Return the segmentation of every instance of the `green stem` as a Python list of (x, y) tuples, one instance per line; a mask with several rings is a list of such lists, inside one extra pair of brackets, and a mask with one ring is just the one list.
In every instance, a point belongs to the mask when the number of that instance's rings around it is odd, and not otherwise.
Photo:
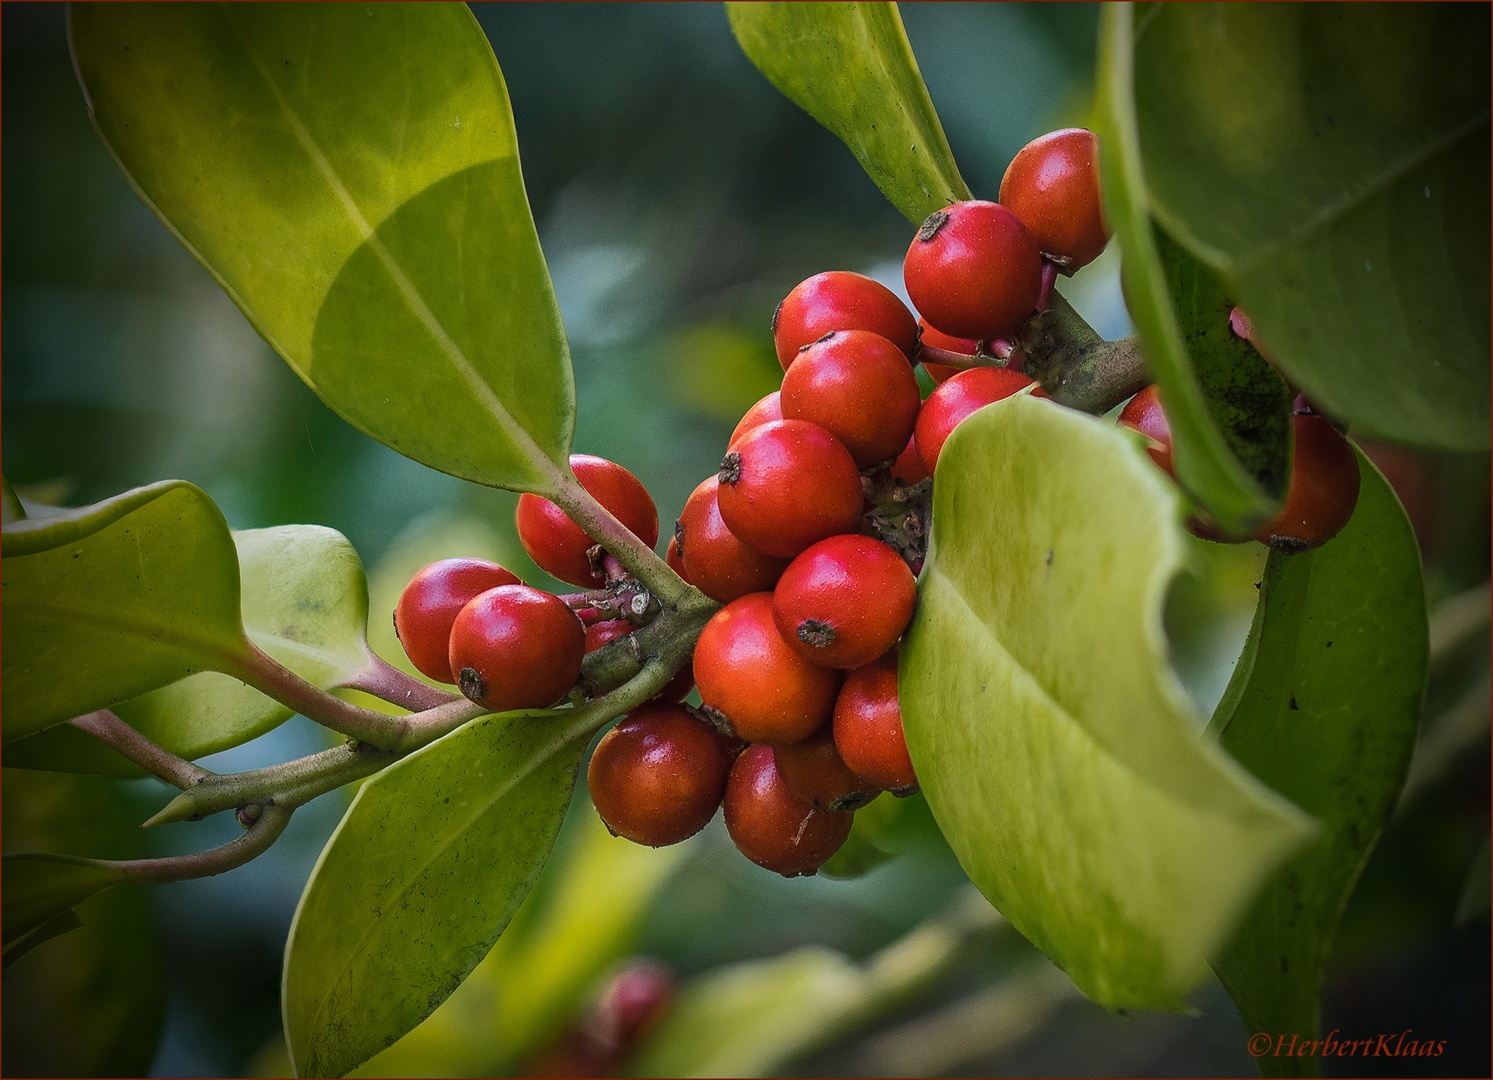
[(429, 685), (397, 668), (370, 652), (368, 666), (340, 685), (345, 688), (358, 690), (413, 712), (421, 712), (461, 700), (460, 696)]
[(1089, 326), (1060, 294), (1052, 292), (1048, 309), (1030, 320), (1019, 346), (1026, 356), (1024, 371), (1043, 385), (1049, 396), (1058, 403), (1090, 413), (1102, 414), (1137, 393), (1152, 381), (1146, 371), (1136, 336), (1108, 342)]
[(164, 781), (182, 789), (189, 789), (214, 774), (162, 748), (127, 724), (110, 710), (100, 710), (73, 719), (68, 723), (94, 736), (127, 759)]
[(350, 737), (382, 747), (393, 747), (404, 738), (407, 726), (406, 718), (390, 716), (343, 701), (313, 685), (283, 666), (245, 638), (246, 653), (233, 657), (235, 662), (227, 673), (314, 721)]
[(665, 607), (684, 596), (689, 587), (653, 550), (643, 543), (572, 477), (567, 476), (549, 498), (631, 573), (651, 590)]

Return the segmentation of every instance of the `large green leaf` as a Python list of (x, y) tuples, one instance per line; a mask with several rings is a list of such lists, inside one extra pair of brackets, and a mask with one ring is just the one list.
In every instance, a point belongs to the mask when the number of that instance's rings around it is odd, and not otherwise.
[(1178, 1008), (1265, 879), (1311, 834), (1310, 821), (1201, 736), (1201, 721), (1168, 664), (1161, 611), (1167, 588), (1183, 557), (1177, 493), (1129, 435), (1102, 421), (1023, 395), (989, 406), (958, 426), (944, 450), (936, 477), (932, 543), (900, 664), (902, 709), (910, 752), (929, 806), (970, 879), (1019, 930), (1051, 956), (1087, 994), (1110, 1008)]
[(611, 835), (590, 805), (584, 805), (557, 845), (557, 854), (493, 948), (457, 991), (418, 1027), (353, 1073), (357, 1077), (432, 1075), (514, 1075), (536, 1052), (556, 1037), (565, 1021), (572, 1018), (599, 976), (635, 947), (653, 902), (683, 858), (693, 850), (694, 841), (654, 850)]
[(418, 461), (479, 483), (551, 491), (565, 471), (575, 408), (568, 349), (524, 190), (507, 90), (488, 43), (469, 10), (456, 4), (300, 5), (195, 5), (169, 10), (148, 4), (72, 8), (70, 28), (75, 63), (97, 128), (140, 195), (216, 278), (260, 332), (324, 400), (363, 431)]
[[(1186, 285), (1190, 280), (1204, 285), (1207, 293), (1217, 292), (1207, 278), (1186, 267), (1153, 227), (1146, 178), (1139, 147), (1133, 96), (1133, 15), (1127, 4), (1110, 4), (1102, 14), (1098, 83), (1101, 164), (1105, 214), (1123, 253), (1122, 275), (1128, 309), (1139, 331), (1149, 371), (1159, 383), (1174, 444), (1177, 479), (1229, 535), (1250, 536), (1280, 503), (1273, 473), (1265, 487), (1237, 457), (1215, 411), (1216, 381), (1230, 378), (1229, 355), (1214, 356), (1204, 343), (1199, 350), (1213, 379), (1202, 379), (1189, 350), (1189, 338), (1196, 338), (1201, 316), (1211, 314), (1212, 303), (1193, 303)], [(1251, 371), (1257, 388), (1263, 378)]]
[[(149, 1069), (164, 1013), (165, 986), (145, 889), (114, 889), (77, 904), (81, 925), (41, 944), (12, 964), (6, 957), (3, 1062), (4, 1075), (141, 1076)], [(7, 853), (25, 849), (75, 851), (113, 858), (138, 857), (138, 831), (103, 778), (6, 771), (4, 778), (4, 843)], [(49, 872), (40, 861), (16, 859), (3, 863), (7, 950), (12, 942), (12, 907), (19, 900), (38, 901), (40, 878)]]
[(1481, 4), (1187, 4), (1157, 5), (1146, 13), (1135, 35), (1135, 126), (1151, 212), (1172, 236), (1221, 274), (1252, 319), (1265, 348), (1292, 380), (1323, 407), (1366, 431), (1425, 446), (1459, 450), (1486, 449), (1490, 438), (1490, 270), (1489, 7)]
[(3, 536), (3, 604), (6, 645), (3, 654), (5, 697), (4, 740), (8, 743), (86, 712), (109, 707), (193, 673), (230, 663), (246, 649), (240, 618), (238, 562), (229, 530), (217, 508), (198, 487), (179, 481), (166, 481), (52, 517), (21, 521), (6, 527)]
[[(367, 586), (361, 562), (351, 544), (338, 532), (319, 526), (297, 525), (234, 532), (242, 584), (242, 618), (249, 639), (281, 664), (318, 687), (328, 689), (346, 684), (370, 663), (364, 637), (367, 615)], [(229, 676), (215, 672), (202, 672), (114, 707), (117, 715), (161, 747), (190, 760), (238, 745), (265, 733), (294, 715), (291, 709)], [(93, 737), (68, 725), (58, 725), (6, 747), (7, 766), (137, 777), (143, 771)]]
[(591, 729), (548, 711), (482, 717), (395, 764), (364, 785), (324, 850), (302, 896), (288, 940), (282, 994), (286, 1036), (299, 1075), (340, 1076), (384, 1049), (434, 1011), (489, 951), (538, 876), (562, 821)]
[[(1361, 492), (1353, 518), (1340, 534), (1319, 550), (1292, 556), (1270, 554), (1255, 623), (1233, 680), (1213, 720), (1225, 748), (1262, 780), (1322, 821), (1324, 831), (1269, 884), (1215, 965), (1250, 1031), (1315, 1037), (1318, 985), (1339, 917), (1404, 784), (1418, 729), (1428, 663), (1428, 629), (1418, 546), (1409, 522), (1389, 485), (1367, 459), (1360, 456)], [(1316, 1058), (1260, 1058), (1263, 1073), (1315, 1069)]]
[(894, 2), (728, 2), (726, 6), (736, 38), (752, 62), (787, 96), (847, 144), (868, 174), (896, 208), (915, 223), (953, 202), (972, 198), (960, 175), (909, 44)]

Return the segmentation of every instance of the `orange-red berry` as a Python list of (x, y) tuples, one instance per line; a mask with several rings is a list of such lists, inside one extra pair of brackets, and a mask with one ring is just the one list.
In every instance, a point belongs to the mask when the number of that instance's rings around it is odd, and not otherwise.
[[(520, 497), (515, 516), (521, 542), (529, 555), (544, 571), (559, 580), (582, 587), (595, 588), (605, 584), (605, 576), (592, 569), (587, 552), (597, 543), (554, 503), (532, 494), (525, 494)], [(652, 548), (658, 540), (658, 515), (652, 499), (642, 484), (627, 469), (605, 459), (589, 455), (570, 455), (570, 466), (578, 482), (645, 545)]]
[(888, 339), (906, 355), (910, 355), (916, 342), (916, 323), (911, 313), (895, 294), (870, 278), (851, 272), (831, 271), (808, 278), (793, 289), (773, 314), (772, 329), (777, 355), (785, 372), (793, 364), (801, 349), (832, 331), (856, 329), (872, 331)]
[(748, 747), (732, 766), (723, 805), (726, 828), (739, 850), (756, 864), (787, 877), (813, 875), (843, 845), (852, 825), (853, 813), (818, 811), (794, 798), (784, 786), (773, 763), (772, 748), (758, 745)]

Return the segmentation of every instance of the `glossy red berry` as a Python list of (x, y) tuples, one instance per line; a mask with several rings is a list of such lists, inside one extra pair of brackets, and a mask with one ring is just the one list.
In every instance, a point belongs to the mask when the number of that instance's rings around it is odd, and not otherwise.
[(760, 552), (789, 560), (816, 541), (853, 530), (859, 525), (864, 499), (859, 471), (849, 451), (823, 427), (801, 420), (785, 420), (764, 424), (746, 435), (724, 458), (719, 476), (718, 503), (722, 519), (733, 534)]
[(585, 637), (584, 652), (588, 654), (632, 632), (635, 628), (629, 620), (621, 618), (617, 619), (599, 621), (585, 627)]
[(850, 831), (853, 813), (818, 811), (794, 798), (784, 786), (773, 763), (773, 749), (755, 744), (745, 749), (733, 767), (727, 785), (723, 808), (727, 831), (740, 851), (758, 865), (787, 877), (812, 875), (840, 848)]
[(1361, 480), (1357, 457), (1347, 439), (1333, 428), (1327, 418), (1314, 414), (1293, 415), (1294, 441), (1292, 475), (1285, 504), (1280, 511), (1256, 536), (1260, 541), (1286, 553), (1296, 553), (1320, 546), (1332, 538), (1347, 524), (1356, 506)]
[(872, 331), (888, 339), (906, 355), (910, 355), (916, 342), (916, 324), (911, 313), (896, 295), (884, 286), (860, 274), (841, 271), (831, 271), (808, 278), (793, 289), (774, 312), (772, 330), (778, 358), (785, 371), (793, 364), (801, 349), (831, 331), (855, 329)]
[(858, 468), (864, 469), (898, 456), (911, 435), (922, 400), (916, 376), (905, 354), (886, 338), (866, 330), (834, 331), (805, 348), (782, 380), (781, 407), (784, 418), (808, 421), (826, 429), (848, 449)]
[(1005, 368), (981, 367), (961, 372), (934, 390), (924, 404), (919, 416), (915, 433), (920, 454), (930, 474), (935, 474), (936, 464), (945, 442), (958, 424), (980, 408), (1018, 392), (1034, 382), (1027, 376)]
[(577, 680), (585, 648), (585, 629), (570, 608), (556, 596), (522, 585), (506, 585), (484, 592), (468, 603), (454, 619), (448, 660), (465, 696), (495, 712), (526, 708), (546, 708), (564, 699)]
[(778, 631), (799, 656), (821, 666), (846, 669), (861, 667), (887, 652), (897, 642), (912, 616), (916, 601), (916, 583), (910, 568), (890, 546), (869, 537), (845, 533), (814, 544), (795, 559), (781, 577), (773, 593), (773, 612)]
[[(554, 503), (531, 494), (520, 496), (516, 514), (516, 522), (521, 542), (529, 555), (544, 571), (559, 580), (582, 587), (595, 588), (605, 584), (605, 577), (592, 569), (587, 553), (596, 543)], [(627, 469), (605, 459), (588, 455), (570, 455), (570, 466), (579, 483), (608, 510), (646, 546), (653, 547), (658, 540), (658, 515), (653, 501), (644, 487)]]
[[(932, 348), (972, 356), (978, 354), (979, 340), (954, 337), (943, 333), (928, 325), (926, 320), (920, 319), (920, 344)], [(921, 361), (928, 374), (935, 384), (941, 384), (964, 369), (925, 360)]]
[(677, 705), (662, 705), (635, 711), (604, 736), (593, 753), (588, 772), (589, 791), (599, 815), (613, 833), (647, 846), (658, 847), (675, 844), (695, 834), (708, 823), (721, 801), (732, 761), (717, 732)]
[(837, 701), (832, 726), (834, 740), (842, 759), (852, 771), (869, 783), (898, 794), (909, 794), (918, 787), (905, 740), (898, 697), (897, 657), (892, 654), (849, 674)]
[(1119, 424), (1141, 434), (1148, 439), (1147, 452), (1155, 464), (1175, 479), (1172, 439), (1168, 422), (1161, 405), (1158, 386), (1153, 384), (1140, 391), (1126, 404), (1118, 419)]
[(430, 564), (414, 575), (403, 591), (393, 614), (396, 634), (408, 657), (420, 672), (439, 682), (453, 684), (458, 681), (448, 662), (452, 625), (461, 609), (478, 594), (501, 585), (520, 584), (520, 579), (497, 564), (477, 558), (452, 558)]
[(1078, 127), (1051, 132), (1032, 141), (1018, 153), (1006, 170), (999, 191), (999, 202), (1011, 210), (1029, 230), (1041, 252), (1057, 264), (1062, 273), (1071, 274), (1100, 255), (1110, 237), (1102, 214), (1097, 139), (1092, 132)]
[(713, 475), (698, 485), (687, 501), (676, 526), (676, 537), (681, 541), (691, 582), (710, 598), (725, 604), (750, 593), (771, 590), (790, 561), (764, 554), (744, 543), (727, 528), (720, 515), (717, 497), (719, 478)]
[(780, 391), (773, 391), (754, 404), (743, 416), (733, 431), (728, 444), (728, 449), (732, 447), (751, 431), (767, 423), (784, 419), (780, 401)]
[(907, 486), (915, 485), (930, 476), (926, 466), (918, 452), (915, 435), (910, 438), (906, 447), (890, 467), (890, 473), (894, 479)]
[(1034, 313), (1041, 289), (1041, 258), (1036, 242), (1014, 213), (999, 204), (982, 201), (956, 203), (927, 217), (911, 244), (904, 262), (904, 278), (910, 298), (926, 322), (948, 335), (979, 340), (1009, 337)]
[(772, 594), (764, 592), (741, 597), (721, 609), (709, 621), (697, 641), (693, 659), (695, 677), (703, 704), (722, 713), (737, 736), (752, 743), (787, 744), (807, 737), (829, 719), (840, 684), (840, 673), (803, 660), (780, 636), (773, 618)]
[(832, 725), (827, 724), (812, 735), (797, 743), (773, 748), (774, 765), (783, 784), (794, 797), (818, 810), (833, 811), (854, 810), (870, 801), (882, 790), (876, 785), (868, 782), (848, 768), (835, 746)]

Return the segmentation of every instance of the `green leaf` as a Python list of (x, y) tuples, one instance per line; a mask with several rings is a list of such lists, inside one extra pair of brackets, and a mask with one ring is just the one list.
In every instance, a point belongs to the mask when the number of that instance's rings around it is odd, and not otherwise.
[(590, 733), (588, 727), (569, 729), (562, 713), (529, 712), (479, 718), (397, 763), (364, 784), (323, 852), (301, 898), (288, 940), (282, 995), (287, 1040), (299, 1075), (343, 1075), (404, 1035), (438, 1007), (486, 955), (537, 878), (558, 832)]
[[(1203, 328), (1199, 320), (1212, 314), (1216, 289), (1207, 277), (1187, 268), (1153, 227), (1147, 181), (1139, 146), (1133, 93), (1133, 15), (1128, 5), (1111, 4), (1102, 13), (1098, 79), (1100, 152), (1105, 214), (1123, 253), (1122, 275), (1128, 309), (1138, 329), (1149, 370), (1159, 384), (1173, 440), (1178, 480), (1228, 535), (1250, 536), (1279, 506), (1275, 475), (1267, 469), (1268, 486), (1263, 486), (1236, 455), (1215, 414), (1213, 397), (1219, 390), (1218, 382), (1231, 377), (1229, 349), (1216, 356), (1205, 346), (1199, 349), (1211, 378), (1201, 378), (1187, 341)], [(1258, 396), (1263, 377), (1251, 368), (1249, 379)], [(1202, 296), (1190, 296), (1189, 283), (1197, 285)]]
[(633, 949), (656, 896), (694, 846), (693, 840), (660, 849), (647, 848), (611, 835), (590, 805), (577, 808), (579, 820), (563, 834), (556, 855), (493, 949), (450, 998), (417, 1028), (352, 1073), (360, 1077), (428, 1075), (511, 1075), (522, 1071), (530, 1056), (557, 1035), (603, 972)]
[(171, 12), (143, 4), (70, 11), (73, 57), (96, 126), (137, 191), (215, 277), (258, 330), (329, 405), (372, 437), (431, 467), (485, 484), (548, 492), (564, 477), (575, 409), (568, 348), (524, 190), (507, 90), (490, 48), (465, 5), (200, 5)]
[[(301, 677), (325, 690), (345, 684), (369, 664), (365, 635), (367, 616), (367, 588), (362, 564), (352, 546), (339, 532), (319, 526), (295, 525), (234, 532), (242, 582), (242, 618), (250, 641)], [(204, 671), (114, 707), (116, 714), (159, 746), (190, 761), (238, 745), (266, 733), (293, 715), (293, 710), (228, 675)], [(144, 775), (144, 771), (88, 734), (63, 724), (6, 747), (6, 766), (63, 771), (94, 772), (127, 777)]]
[(775, 86), (843, 141), (890, 202), (914, 224), (953, 202), (972, 198), (961, 178), (894, 3), (727, 2), (726, 7), (735, 36), (749, 58)]
[[(4, 863), (5, 951), (3, 1070), (6, 1075), (141, 1076), (149, 1070), (164, 1017), (165, 985), (146, 889), (112, 889), (82, 901), (31, 930), (32, 951), (19, 955), (27, 936), (13, 937), (12, 905), (22, 900), (30, 908), (60, 882), (44, 878), (63, 867), (8, 855)], [(24, 849), (69, 851), (122, 859), (139, 857), (139, 831), (107, 781), (94, 777), (6, 770), (3, 781), (4, 843), (8, 853)], [(45, 932), (62, 928), (64, 919), (81, 926), (42, 941)]]
[(1135, 34), (1135, 110), (1138, 147), (1152, 214), (1171, 235), (1220, 274), (1251, 317), (1264, 347), (1292, 381), (1329, 412), (1383, 437), (1439, 449), (1487, 450), (1490, 436), (1490, 246), (1489, 9), (1484, 5), (1188, 5), (1156, 5)]
[(109, 707), (193, 673), (231, 662), (246, 649), (240, 618), (238, 562), (227, 525), (205, 492), (182, 481), (165, 481), (53, 517), (17, 522), (3, 533), (3, 606), (7, 645), (2, 655), (5, 696), (4, 741), (11, 742), (86, 712)]
[[(1360, 454), (1361, 490), (1355, 514), (1341, 534), (1317, 550), (1289, 557), (1272, 551), (1266, 566), (1256, 618), (1243, 655), (1213, 721), (1224, 747), (1255, 775), (1321, 821), (1322, 832), (1284, 867), (1259, 898), (1215, 965), (1250, 1032), (1293, 1033), (1315, 1037), (1318, 987), (1338, 920), (1405, 781), (1415, 743), (1427, 677), (1428, 629), (1418, 545), (1404, 510), (1377, 469)], [(1262, 1073), (1296, 1075), (1306, 1059), (1260, 1058)]]
[(1161, 613), (1168, 584), (1184, 559), (1177, 492), (1129, 435), (1099, 420), (1022, 394), (983, 409), (956, 429), (939, 461), (929, 556), (920, 580), (920, 601), (900, 658), (901, 702), (909, 749), (927, 802), (966, 873), (1006, 918), (1061, 966), (1084, 992), (1108, 1008), (1183, 1008), (1185, 996), (1263, 882), (1311, 833), (1310, 821), (1200, 736), (1202, 723), (1168, 663)]

